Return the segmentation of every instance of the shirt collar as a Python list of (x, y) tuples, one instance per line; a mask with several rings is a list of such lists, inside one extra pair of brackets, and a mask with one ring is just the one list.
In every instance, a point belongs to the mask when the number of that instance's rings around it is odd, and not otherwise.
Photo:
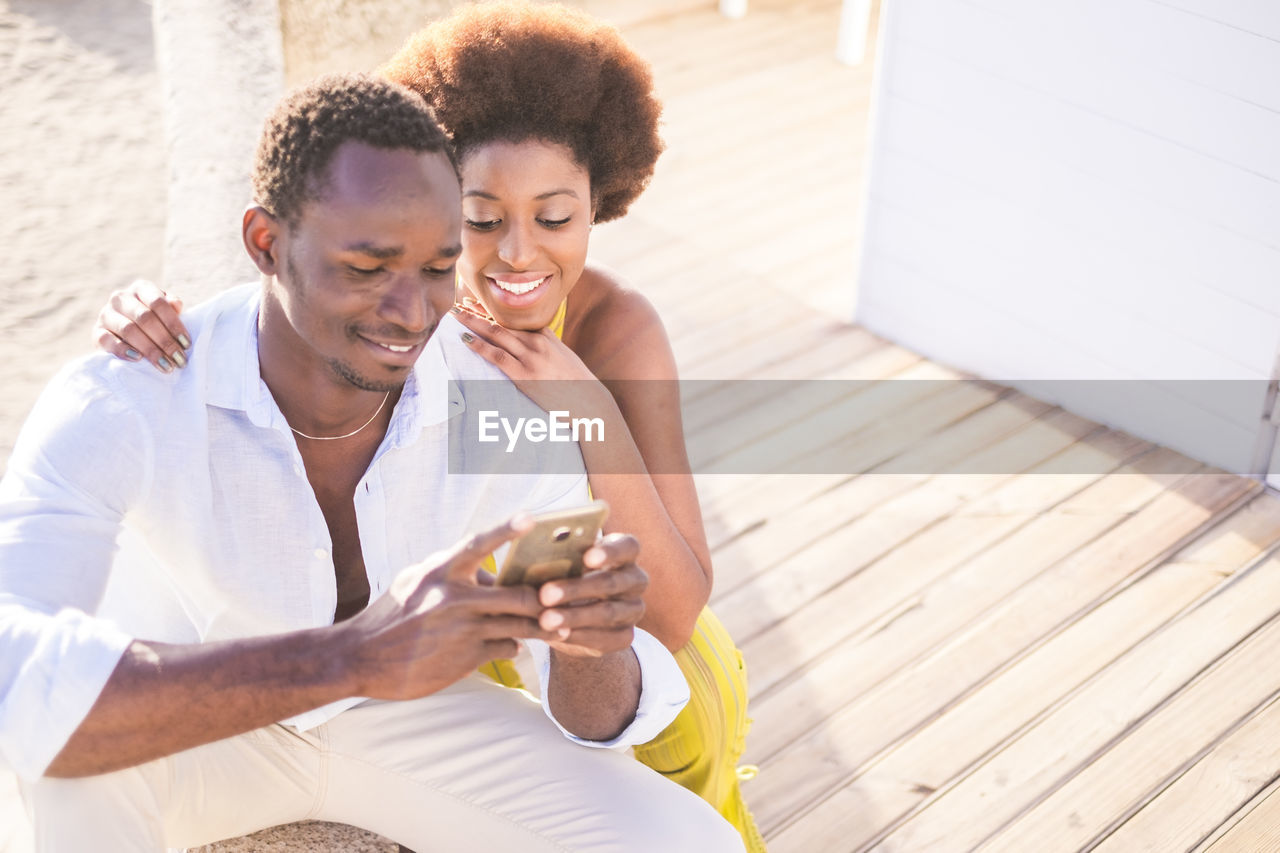
[[(258, 321), (262, 288), (247, 286), (229, 292), (213, 300), (208, 344), (201, 362), (208, 366), (206, 377), (206, 399), (211, 405), (245, 412), (255, 426), (289, 431), (289, 427), (260, 375)], [(451, 378), (437, 334), (432, 334), (412, 370), (393, 413), (387, 436), (390, 446), (397, 447), (412, 443), (425, 426), (445, 421), (450, 416)]]

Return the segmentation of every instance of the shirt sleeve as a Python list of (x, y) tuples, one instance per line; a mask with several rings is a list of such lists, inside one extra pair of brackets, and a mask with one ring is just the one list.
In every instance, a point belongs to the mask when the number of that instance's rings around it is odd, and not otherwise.
[(631, 648), (636, 655), (642, 674), (641, 694), (635, 716), (627, 728), (608, 742), (587, 740), (570, 733), (552, 714), (547, 699), (547, 686), (550, 673), (550, 648), (544, 641), (530, 639), (525, 641), (538, 673), (541, 701), (544, 711), (568, 739), (585, 746), (622, 749), (651, 741), (669, 725), (689, 701), (690, 693), (687, 682), (669, 650), (644, 630), (636, 627)]
[(102, 597), (108, 579), (124, 514), (150, 478), (149, 434), (144, 420), (120, 401), (103, 380), (70, 368), (58, 376), (44, 392), (23, 428), (0, 486), (0, 756), (23, 778), (40, 777), (88, 713), (133, 638), (106, 621), (92, 617)]

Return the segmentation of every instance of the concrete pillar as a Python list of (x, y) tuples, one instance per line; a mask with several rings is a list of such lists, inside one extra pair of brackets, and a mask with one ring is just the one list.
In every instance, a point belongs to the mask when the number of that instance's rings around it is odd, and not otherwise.
[(266, 113), (283, 93), (284, 69), (278, 0), (153, 0), (153, 29), (165, 111), (165, 131), (168, 162), (168, 206), (163, 286), (182, 295), (190, 305), (235, 284), (256, 279), (257, 274), (240, 242), (240, 220), (250, 195), (248, 179), (252, 156)]

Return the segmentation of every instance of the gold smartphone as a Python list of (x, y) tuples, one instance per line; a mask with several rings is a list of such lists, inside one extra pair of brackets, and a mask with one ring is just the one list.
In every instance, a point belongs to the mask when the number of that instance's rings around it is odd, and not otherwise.
[(505, 586), (524, 584), (538, 586), (550, 580), (581, 576), (585, 570), (582, 560), (583, 555), (599, 538), (602, 526), (608, 514), (608, 505), (603, 501), (597, 500), (585, 506), (533, 515), (534, 527), (512, 543), (497, 577), (497, 584)]

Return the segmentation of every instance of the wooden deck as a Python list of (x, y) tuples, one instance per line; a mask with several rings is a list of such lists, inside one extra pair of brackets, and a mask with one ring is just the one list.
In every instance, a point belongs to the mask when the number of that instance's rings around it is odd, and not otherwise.
[[(864, 392), (848, 430), (859, 451), (859, 475), (699, 477), (718, 578), (713, 603), (748, 658), (755, 723), (746, 755), (760, 772), (744, 789), (773, 851), (1249, 851), (1280, 850), (1280, 677), (1280, 499), (1256, 485), (1002, 388), (979, 383), (923, 384), (917, 399)], [(833, 62), (837, 1), (754, 3), (745, 21), (724, 21), (709, 8), (630, 25), (626, 34), (655, 64), (671, 146), (652, 188), (623, 225), (598, 229), (596, 254), (652, 296), (667, 322), (685, 377), (901, 380), (955, 375), (826, 312), (851, 294), (872, 61), (855, 70)], [(693, 398), (685, 415), (691, 434), (716, 427)], [(983, 458), (999, 458), (1011, 473), (977, 474)], [(801, 422), (810, 413), (784, 410), (774, 429)]]

